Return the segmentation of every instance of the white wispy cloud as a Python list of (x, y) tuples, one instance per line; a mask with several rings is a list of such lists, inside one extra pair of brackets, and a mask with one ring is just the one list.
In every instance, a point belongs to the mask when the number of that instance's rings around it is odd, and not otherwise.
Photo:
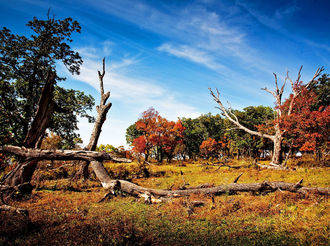
[[(111, 94), (110, 99), (113, 105), (109, 112), (109, 116), (103, 127), (99, 143), (110, 143), (116, 146), (126, 144), (125, 136), (126, 130), (129, 125), (135, 122), (141, 113), (150, 107), (153, 107), (161, 113), (161, 115), (171, 120), (177, 120), (178, 117), (196, 117), (201, 114), (196, 108), (181, 101), (178, 95), (150, 78), (136, 78), (132, 72), (135, 66), (139, 63), (139, 59), (126, 57), (121, 60), (106, 63), (106, 73), (104, 79), (104, 84), (105, 90), (110, 90)], [(83, 55), (85, 61), (81, 68), (80, 76), (75, 75), (74, 79), (84, 82), (92, 86), (99, 91), (99, 82), (97, 72), (101, 68), (102, 52), (96, 48), (86, 47), (79, 49), (85, 51)], [(81, 119), (79, 126), (81, 136), (85, 145), (88, 141), (92, 127), (86, 120)], [(93, 52), (91, 55), (87, 51)]]
[(222, 65), (214, 60), (214, 57), (211, 56), (206, 52), (202, 50), (190, 47), (186, 45), (176, 46), (172, 45), (168, 43), (164, 43), (159, 47), (158, 48), (159, 51), (163, 51), (178, 57), (190, 60), (191, 61), (201, 64), (209, 68), (217, 71), (221, 71), (226, 70), (226, 67)]

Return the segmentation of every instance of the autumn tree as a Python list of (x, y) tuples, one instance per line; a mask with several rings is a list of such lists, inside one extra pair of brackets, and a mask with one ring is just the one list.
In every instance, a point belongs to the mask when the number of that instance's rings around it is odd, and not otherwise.
[(177, 146), (183, 143), (183, 140), (184, 128), (180, 120), (176, 121), (178, 122), (168, 121), (163, 118), (163, 122), (161, 126), (163, 131), (162, 136), (162, 148), (164, 152), (168, 162), (171, 162), (175, 154), (175, 149), (176, 151)]
[[(176, 122), (170, 121), (160, 116), (158, 112), (153, 108), (149, 108), (148, 110), (143, 112), (141, 117), (134, 125), (136, 126), (131, 126), (128, 128), (127, 133), (132, 134), (137, 133), (136, 136), (137, 136), (132, 142), (133, 150), (137, 153), (143, 154), (145, 157), (145, 161), (148, 161), (149, 156), (153, 153), (156, 160), (161, 163), (166, 156), (168, 161), (171, 161), (174, 156), (175, 150), (177, 145), (182, 142), (183, 133), (184, 129), (180, 120)], [(126, 135), (127, 140), (128, 139), (132, 138), (133, 135)]]
[(200, 146), (200, 152), (201, 156), (208, 159), (211, 158), (218, 158), (220, 153), (221, 143), (218, 143), (215, 139), (209, 138), (205, 140), (204, 140)]
[[(328, 137), (330, 118), (330, 110), (328, 105), (320, 105), (318, 99), (315, 88), (307, 88), (299, 84), (298, 84), (296, 89), (300, 92), (295, 101), (295, 105), (290, 116), (285, 115), (281, 122), (281, 127), (285, 132), (285, 138), (291, 150), (294, 149), (301, 151), (314, 152), (317, 161), (321, 161), (323, 155), (327, 154), (328, 148)], [(283, 111), (289, 110), (290, 99), (283, 104)], [(319, 104), (318, 108), (314, 107)]]
[(151, 153), (151, 151), (154, 146), (157, 142), (159, 147), (160, 141), (158, 137), (157, 137), (159, 133), (157, 131), (157, 122), (159, 119), (159, 113), (153, 108), (149, 108), (149, 109), (143, 112), (141, 118), (135, 123), (136, 127), (136, 128), (142, 135), (133, 140), (132, 144), (133, 148), (133, 150), (141, 154), (144, 154), (145, 158), (145, 161), (148, 161), (148, 159)]
[[(275, 118), (273, 122), (273, 133), (264, 133), (260, 131), (252, 130), (241, 123), (231, 108), (232, 107), (227, 108), (224, 106), (220, 98), (220, 94), (218, 90), (216, 90), (216, 94), (209, 88), (211, 94), (213, 98), (218, 105), (223, 115), (230, 121), (240, 129), (250, 134), (258, 136), (263, 138), (267, 138), (273, 142), (273, 152), (271, 164), (277, 168), (281, 168), (282, 160), (282, 144), (285, 131), (280, 127), (280, 122), (285, 113), (288, 116), (290, 116), (294, 107), (295, 100), (300, 93), (297, 86), (301, 81), (301, 67), (298, 73), (297, 79), (294, 81), (289, 77), (288, 73), (281, 87), (279, 87), (277, 75), (274, 72), (275, 86), (275, 90), (269, 90), (267, 87), (262, 89), (271, 94), (275, 99), (275, 109), (276, 113)], [(291, 84), (292, 93), (290, 97), (290, 101), (288, 111), (284, 113), (282, 109), (283, 104), (282, 100), (285, 84), (289, 80)], [(306, 89), (312, 84), (313, 84), (317, 77), (323, 72), (324, 68), (322, 67), (318, 68), (313, 77), (308, 83), (304, 85)]]

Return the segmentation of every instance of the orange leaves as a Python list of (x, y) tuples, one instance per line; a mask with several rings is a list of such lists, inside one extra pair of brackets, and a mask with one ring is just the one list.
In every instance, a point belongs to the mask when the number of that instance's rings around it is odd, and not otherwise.
[(148, 154), (152, 149), (156, 149), (156, 151), (160, 151), (168, 156), (172, 156), (177, 145), (182, 142), (183, 134), (185, 129), (182, 124), (180, 120), (176, 122), (169, 121), (165, 118), (161, 117), (155, 109), (151, 108), (146, 111), (142, 113), (142, 117), (136, 122), (136, 129), (143, 132), (143, 135), (135, 139), (132, 144), (135, 152), (143, 154)]
[(204, 140), (200, 146), (200, 151), (202, 156), (203, 156), (206, 158), (215, 158), (219, 156), (220, 149), (223, 147), (225, 147), (225, 143), (220, 141), (218, 142), (215, 140), (211, 138), (206, 139), (208, 140)]
[(145, 155), (146, 147), (146, 141), (145, 136), (141, 136), (137, 138), (133, 141), (132, 146), (133, 144), (133, 151), (134, 151), (138, 153), (144, 153)]
[[(314, 109), (313, 106), (317, 102), (317, 98), (316, 94), (312, 91), (307, 90), (304, 86), (300, 88), (298, 88), (300, 92), (299, 96), (295, 100), (293, 109), (291, 115), (284, 115), (281, 120), (281, 124), (280, 125), (282, 130), (286, 131), (286, 137), (291, 141), (292, 145), (302, 151), (313, 151), (317, 148), (323, 145), (327, 140), (328, 130), (328, 126), (330, 122), (330, 111), (329, 107), (319, 107), (318, 109)], [(287, 112), (289, 103), (288, 99), (283, 106), (283, 110)]]
[(48, 136), (44, 138), (42, 142), (41, 149), (49, 149), (53, 150), (55, 149), (59, 149), (62, 141), (63, 139), (59, 136), (52, 132), (48, 135)]

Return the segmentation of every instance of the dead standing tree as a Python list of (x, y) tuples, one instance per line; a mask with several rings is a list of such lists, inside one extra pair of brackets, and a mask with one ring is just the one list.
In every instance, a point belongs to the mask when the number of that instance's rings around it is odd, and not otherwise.
[[(108, 100), (110, 96), (110, 92), (109, 91), (105, 93), (104, 92), (104, 84), (103, 80), (105, 75), (105, 58), (103, 58), (102, 63), (102, 72), (98, 71), (98, 75), (100, 84), (100, 94), (101, 96), (100, 103), (96, 108), (98, 114), (96, 120), (94, 124), (93, 130), (90, 138), (89, 143), (84, 149), (90, 151), (95, 151), (97, 146), (98, 140), (102, 130), (102, 127), (106, 119), (106, 116), (108, 112), (112, 105), (112, 103), (111, 102), (107, 103), (107, 99)], [(75, 178), (78, 178), (82, 176), (85, 180), (88, 179), (89, 174), (88, 170), (89, 162), (83, 162), (80, 167), (79, 171), (77, 173)]]
[[(295, 82), (292, 81), (287, 72), (283, 85), (279, 88), (277, 75), (274, 72), (275, 85), (276, 89), (272, 91), (266, 88), (261, 88), (275, 97), (276, 112), (273, 129), (275, 133), (272, 135), (263, 133), (259, 131), (255, 131), (248, 128), (242, 125), (239, 121), (236, 115), (233, 113), (231, 108), (226, 108), (220, 99), (220, 94), (217, 88), (215, 94), (210, 87), (209, 89), (211, 94), (213, 98), (218, 105), (223, 115), (239, 129), (243, 130), (248, 133), (254, 135), (270, 139), (273, 143), (273, 152), (271, 164), (274, 168), (280, 169), (283, 168), (282, 163), (282, 144), (283, 138), (285, 131), (281, 129), (280, 125), (280, 121), (284, 112), (282, 112), (282, 97), (287, 80), (289, 80), (291, 84), (292, 90), (292, 94), (288, 111), (284, 113), (286, 113), (289, 117), (292, 112), (294, 105), (295, 99), (300, 93), (297, 86), (301, 79), (301, 75), (302, 65), (299, 70), (297, 78)], [(306, 84), (305, 86), (307, 89), (324, 70), (324, 67), (319, 67), (315, 73), (311, 81)]]

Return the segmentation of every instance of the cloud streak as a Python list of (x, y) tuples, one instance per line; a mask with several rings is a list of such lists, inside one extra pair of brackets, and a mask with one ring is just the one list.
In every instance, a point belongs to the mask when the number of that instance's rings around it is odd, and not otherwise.
[[(134, 68), (139, 63), (138, 59), (125, 57), (120, 60), (111, 62), (107, 64), (106, 74), (104, 78), (104, 84), (105, 90), (111, 90), (110, 101), (114, 104), (110, 110), (108, 119), (103, 128), (102, 135), (100, 139), (100, 143), (109, 143), (109, 141), (115, 145), (121, 145), (126, 142), (125, 137), (126, 130), (129, 125), (135, 122), (142, 112), (152, 106), (157, 110), (165, 117), (171, 120), (177, 120), (178, 117), (198, 117), (201, 113), (194, 107), (181, 101), (177, 94), (149, 78), (137, 78), (131, 75)], [(97, 72), (101, 65), (101, 52), (97, 48), (85, 47), (80, 49), (84, 51), (82, 54), (85, 61), (81, 69), (80, 75), (73, 76), (73, 79), (86, 83), (99, 90), (99, 84)], [(82, 119), (79, 124), (80, 133), (84, 142), (87, 143), (92, 126), (87, 121)]]

